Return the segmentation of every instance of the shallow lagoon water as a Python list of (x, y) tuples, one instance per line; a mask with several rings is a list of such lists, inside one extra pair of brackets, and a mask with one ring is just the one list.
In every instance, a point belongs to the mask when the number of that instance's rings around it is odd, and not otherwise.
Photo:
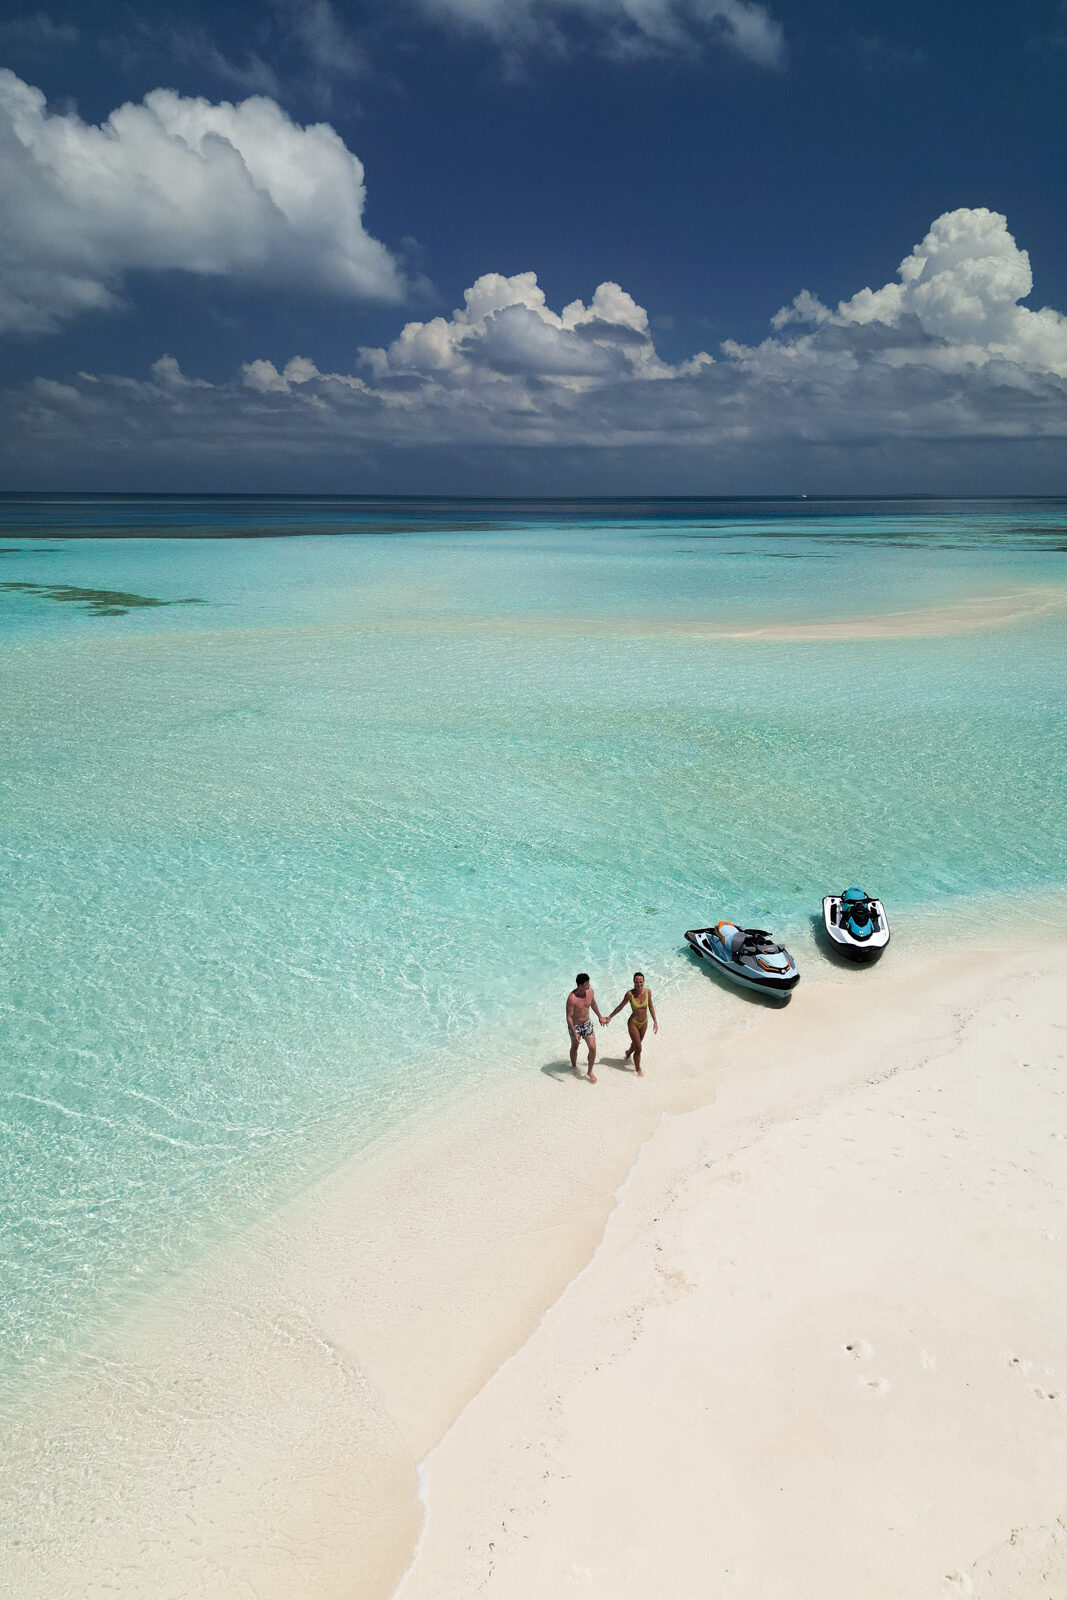
[[(862, 616), (1066, 581), (1067, 504), (806, 506), (507, 506), (380, 503), (11, 499), (2, 503), (0, 580), (31, 587), (0, 588), (2, 964), (0, 1371), (12, 1385), (83, 1342), (129, 1296), (477, 1075), (534, 1070), (562, 1049), (562, 997), (580, 966), (615, 1000), (639, 961), (659, 994), (698, 980), (680, 944), (683, 928), (728, 913), (805, 937), (822, 893), (855, 878), (888, 902), (896, 927), (954, 925), (987, 897), (1039, 897), (1064, 887), (1067, 666), (1063, 610), (1014, 627), (943, 637), (782, 643), (691, 637), (669, 631), (679, 620), (728, 626)], [(54, 597), (56, 587), (166, 602), (125, 607)], [(618, 619), (618, 633), (582, 631)]]

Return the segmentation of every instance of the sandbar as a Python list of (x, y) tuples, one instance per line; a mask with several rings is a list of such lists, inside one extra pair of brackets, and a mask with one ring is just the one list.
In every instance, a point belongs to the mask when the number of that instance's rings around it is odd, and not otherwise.
[(700, 641), (791, 643), (867, 641), (943, 637), (983, 632), (1034, 622), (1067, 606), (1067, 587), (1057, 583), (1019, 587), (1003, 593), (966, 597), (943, 604), (855, 616), (738, 622), (707, 618), (610, 615), (482, 617), (428, 615), (410, 619), (368, 618), (367, 627), (384, 630), (575, 637), (657, 638)]

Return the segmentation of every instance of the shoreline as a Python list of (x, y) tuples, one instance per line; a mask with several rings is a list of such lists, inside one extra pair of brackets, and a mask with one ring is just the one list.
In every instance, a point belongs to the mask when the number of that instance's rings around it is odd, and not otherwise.
[[(0, 1559), (20, 1596), (122, 1596), (232, 1595), (242, 1582), (264, 1597), (389, 1596), (410, 1567), (402, 1595), (416, 1594), (439, 1534), (434, 1447), (452, 1451), (474, 1411), (545, 1335), (549, 1321), (603, 1265), (601, 1250), (651, 1169), (662, 1192), (678, 1179), (679, 1131), (711, 1119), (719, 1138), (784, 1126), (871, 1082), (871, 1064), (852, 1050), (821, 1056), (826, 1040), (873, 1028), (898, 1065), (918, 1058), (987, 987), (1009, 982), (1034, 953), (1018, 946), (1006, 957), (990, 935), (960, 973), (953, 948), (890, 954), (873, 969), (835, 969), (801, 987), (788, 1008), (771, 1010), (706, 982), (687, 990), (650, 1057), (644, 1083), (611, 1067), (621, 1033), (608, 1035), (597, 1089), (551, 1069), (511, 1060), (506, 1080), (483, 1095), (467, 1085), (439, 1123), (404, 1130), (187, 1274), (39, 1393), (11, 1430), (1, 1479), (8, 1527), (20, 1538)], [(429, 1514), (423, 1529), (416, 1471), (428, 1456)], [(1062, 953), (1063, 937), (1039, 949), (1052, 968)], [(444, 1520), (459, 1528), (463, 1509), (451, 1508)]]

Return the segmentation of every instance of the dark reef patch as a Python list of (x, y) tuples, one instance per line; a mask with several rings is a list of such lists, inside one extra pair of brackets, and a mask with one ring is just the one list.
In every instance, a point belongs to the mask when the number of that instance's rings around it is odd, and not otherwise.
[(0, 590), (24, 592), (47, 600), (80, 605), (90, 614), (96, 616), (111, 616), (126, 615), (131, 609), (177, 605), (198, 605), (206, 603), (198, 598), (186, 598), (172, 601), (120, 591), (85, 588), (70, 585), (11, 581), (0, 583)]

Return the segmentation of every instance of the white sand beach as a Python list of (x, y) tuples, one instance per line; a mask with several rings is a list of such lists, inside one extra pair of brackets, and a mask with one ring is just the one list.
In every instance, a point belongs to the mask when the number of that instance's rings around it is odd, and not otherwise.
[(873, 970), (824, 968), (778, 1011), (697, 978), (648, 1051), (645, 1082), (620, 1068), (623, 1034), (607, 1033), (595, 1089), (554, 1063), (511, 1061), (504, 1088), (458, 1097), (446, 1117), (337, 1175), (135, 1315), (64, 1376), (45, 1384), (5, 1441), (0, 1574), (22, 1600), (143, 1596), (331, 1600), (442, 1600), (484, 1592), (516, 1600), (586, 1591), (622, 1600), (719, 1594), (763, 1600), (910, 1600), (949, 1594), (1041, 1600), (1067, 1592), (1067, 1122), (1062, 939), (1032, 949), (997, 923), (978, 950), (906, 953), (900, 944)]
[(834, 984), (816, 995), (789, 1046), (757, 1026), (709, 1109), (667, 1121), (641, 1152), (594, 1261), (547, 1315), (533, 1337), (468, 1408), (425, 1464), (426, 1531), (400, 1600), (496, 1593), (511, 1600), (586, 1592), (627, 1600), (719, 1594), (778, 1600), (966, 1594), (1044, 1600), (1067, 1593), (1067, 1349), (1063, 1280), (1067, 1171), (1067, 1085), (1060, 952), (1036, 978), (1030, 958), (985, 958), (957, 977), (947, 961), (932, 984), (887, 984), (864, 1019)]

